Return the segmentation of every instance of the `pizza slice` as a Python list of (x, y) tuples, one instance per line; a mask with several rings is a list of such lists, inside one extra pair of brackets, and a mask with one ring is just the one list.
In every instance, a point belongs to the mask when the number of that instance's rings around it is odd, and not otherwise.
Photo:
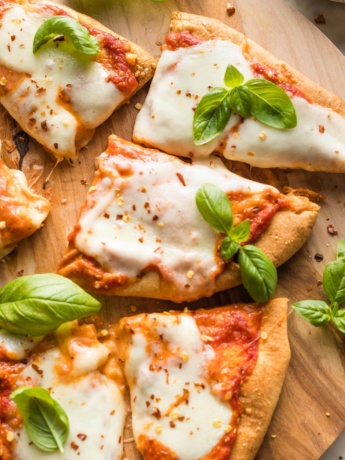
[(46, 198), (35, 193), (28, 187), (25, 175), (20, 170), (9, 169), (0, 159), (0, 259), (10, 253), (19, 241), (31, 235), (42, 226), (45, 219), (49, 213), (50, 203)]
[[(106, 328), (100, 321), (96, 325), (85, 323), (79, 325), (77, 321), (65, 324), (56, 332), (44, 338), (33, 338), (13, 335), (0, 331), (0, 400), (1, 406), (0, 429), (0, 451), (2, 460), (56, 460), (61, 459), (76, 460), (81, 458), (85, 460), (123, 460), (123, 434), (126, 412), (123, 390), (124, 384), (114, 351), (114, 347)], [(38, 448), (29, 438), (16, 404), (10, 397), (13, 392), (23, 386), (30, 389), (45, 389), (66, 413), (69, 425), (69, 433), (62, 452)], [(59, 436), (59, 426), (54, 419), (48, 418), (48, 423), (55, 435)], [(47, 429), (47, 440), (42, 443), (49, 446), (49, 429)]]
[[(0, 102), (24, 130), (40, 143), (59, 160), (66, 159), (71, 163), (75, 161), (79, 150), (90, 141), (96, 128), (111, 115), (114, 110), (129, 100), (133, 94), (152, 77), (156, 61), (144, 50), (137, 45), (112, 32), (96, 21), (69, 8), (55, 3), (6, 0), (0, 0)], [(62, 34), (71, 32), (77, 35), (70, 23), (67, 27), (53, 23), (47, 33), (47, 38), (56, 37), (45, 42), (34, 54), (33, 49), (34, 36), (42, 24), (53, 18), (60, 20), (66, 18), (75, 20), (98, 48), (97, 54), (85, 54), (76, 50), (69, 39)]]
[[(170, 31), (162, 47), (162, 53), (146, 100), (136, 120), (133, 137), (134, 141), (149, 146), (153, 146), (169, 153), (195, 158), (208, 155), (215, 151), (220, 153), (226, 158), (247, 163), (261, 168), (299, 168), (312, 171), (345, 172), (345, 104), (340, 98), (320, 87), (284, 62), (278, 60), (264, 49), (237, 31), (213, 19), (175, 11), (172, 16)], [(268, 98), (270, 90), (256, 89), (251, 84), (251, 99), (248, 94), (248, 88), (237, 92), (232, 102), (232, 114), (224, 129), (213, 139), (201, 144), (193, 136), (193, 118), (200, 100), (213, 89), (227, 87), (224, 80), (226, 69), (230, 64), (244, 76), (243, 85), (254, 79), (267, 80), (283, 89), (290, 99), (297, 115), (297, 125), (290, 129), (276, 129), (247, 114), (248, 104), (254, 99), (257, 106), (262, 108), (262, 97)], [(218, 115), (214, 114), (212, 121), (202, 120), (207, 129), (219, 123), (224, 113), (220, 106)], [(229, 86), (243, 84), (236, 77)], [(216, 97), (207, 108), (215, 104)], [(219, 89), (218, 96), (222, 95)]]
[(161, 459), (174, 460), (250, 460), (254, 458), (266, 432), (279, 397), (288, 365), (290, 354), (286, 325), (287, 299), (276, 299), (261, 307), (256, 304), (243, 304), (191, 311), (144, 314), (121, 319), (118, 326), (120, 354), (130, 390), (133, 432), (137, 447), (145, 460)]
[(277, 266), (286, 261), (302, 246), (308, 237), (317, 216), (319, 207), (304, 197), (282, 194), (274, 187), (245, 179), (230, 172), (219, 158), (211, 157), (191, 164), (156, 150), (144, 148), (111, 135), (107, 149), (97, 160), (98, 169), (77, 222), (69, 237), (69, 245), (57, 271), (61, 275), (68, 277), (87, 290), (110, 295), (139, 296), (172, 300), (176, 302), (191, 301), (237, 285), (241, 283), (239, 267), (232, 259), (226, 263), (221, 259), (219, 251), (222, 238), (201, 216), (195, 202), (197, 191), (205, 184), (214, 184), (226, 192), (231, 201), (235, 225), (250, 219), (250, 236), (248, 242), (255, 242)]

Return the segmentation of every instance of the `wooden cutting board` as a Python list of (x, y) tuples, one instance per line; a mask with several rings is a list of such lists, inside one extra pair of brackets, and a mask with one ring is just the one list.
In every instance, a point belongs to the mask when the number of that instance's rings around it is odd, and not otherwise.
[[(148, 0), (67, 0), (61, 2), (99, 20), (113, 30), (145, 47), (154, 55), (159, 56), (159, 46), (168, 30), (170, 13), (177, 9), (216, 18), (243, 31), (277, 56), (300, 70), (316, 82), (345, 98), (345, 59), (320, 31), (303, 17), (291, 9), (281, 0), (237, 0), (235, 14), (230, 17), (227, 12), (227, 0), (169, 0), (159, 3)], [(257, 460), (316, 460), (345, 427), (345, 398), (344, 383), (345, 343), (332, 327), (316, 329), (292, 312), (289, 316), (289, 333), (292, 350), (291, 362), (280, 400)], [(43, 193), (51, 197), (52, 211), (43, 229), (19, 245), (17, 251), (4, 263), (0, 263), (0, 286), (22, 274), (53, 272), (65, 249), (67, 235), (71, 230), (94, 173), (94, 159), (107, 146), (107, 136), (112, 132), (130, 140), (136, 114), (135, 103), (144, 101), (147, 88), (134, 97), (130, 105), (123, 107), (98, 129), (92, 142), (81, 152), (79, 164), (74, 167), (62, 163), (55, 169)], [(345, 203), (344, 176), (299, 172), (286, 172), (283, 177), (291, 186), (309, 188), (327, 196), (310, 239), (303, 249), (279, 270), (279, 286), (276, 295), (289, 297), (291, 302), (308, 298), (322, 298), (323, 294), (318, 282), (326, 263), (334, 258), (338, 239), (345, 236)], [(23, 169), (27, 176), (29, 184), (41, 192), (43, 183), (55, 164), (35, 142), (31, 140), (29, 152), (23, 160)], [(105, 315), (115, 321), (121, 316), (133, 314), (133, 304), (139, 311), (153, 311), (175, 307), (172, 303), (130, 298), (102, 298)], [(0, 133), (2, 157), (10, 167), (18, 167), (19, 153), (11, 148), (13, 135), (20, 131), (15, 122), (0, 108)], [(192, 305), (201, 307), (220, 305), (248, 298), (242, 287), (200, 301)], [(140, 459), (132, 443), (125, 443), (127, 458)], [(326, 229), (331, 223), (338, 232), (338, 236), (331, 236)], [(317, 252), (323, 254), (324, 260), (318, 263), (314, 257)]]

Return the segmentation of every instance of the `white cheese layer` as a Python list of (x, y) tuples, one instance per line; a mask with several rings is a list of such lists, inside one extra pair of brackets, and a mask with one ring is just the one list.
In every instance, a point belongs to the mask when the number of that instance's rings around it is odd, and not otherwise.
[[(78, 124), (82, 123), (86, 129), (93, 129), (104, 121), (125, 98), (112, 82), (107, 81), (108, 73), (94, 58), (78, 53), (68, 42), (59, 42), (58, 46), (52, 40), (46, 44), (34, 55), (32, 51), (33, 38), (38, 28), (53, 13), (42, 10), (42, 12), (27, 12), (24, 6), (14, 5), (3, 14), (0, 30), (0, 65), (19, 73), (25, 74), (19, 86), (0, 99), (11, 114), (18, 122), (31, 120), (32, 130), (31, 134), (48, 149), (60, 156), (76, 157), (75, 139), (77, 135)], [(64, 102), (59, 96), (63, 90)], [(71, 101), (67, 105), (66, 100)]]
[(217, 444), (229, 428), (232, 412), (229, 405), (219, 400), (212, 392), (207, 377), (207, 363), (214, 355), (213, 349), (202, 342), (199, 331), (193, 318), (187, 315), (173, 316), (153, 315), (152, 323), (168, 348), (169, 355), (166, 359), (163, 355), (160, 369), (153, 370), (151, 366), (152, 361), (158, 358), (154, 357), (155, 348), (151, 347), (142, 333), (134, 333), (126, 365), (126, 374), (131, 390), (132, 422), (135, 441), (141, 435), (157, 440), (172, 451), (180, 460), (192, 460), (205, 457)]
[[(195, 204), (195, 197), (198, 190), (203, 184), (210, 183), (216, 185), (226, 192), (237, 191), (253, 193), (269, 189), (276, 193), (273, 188), (241, 178), (227, 170), (222, 162), (217, 158), (207, 159), (191, 165), (169, 156), (160, 153), (159, 160), (146, 156), (144, 160), (103, 153), (98, 160), (100, 182), (90, 188), (87, 199), (87, 204), (82, 211), (78, 224), (79, 229), (73, 243), (80, 252), (96, 259), (105, 271), (123, 274), (133, 277), (138, 275), (147, 267), (157, 267), (163, 278), (177, 285), (185, 298), (187, 290), (190, 296), (201, 290), (206, 294), (212, 291), (215, 277), (219, 269), (215, 256), (215, 250), (218, 234), (204, 221)], [(122, 176), (118, 171), (127, 171)]]
[(18, 460), (72, 460), (76, 459), (91, 460), (122, 460), (123, 447), (122, 438), (126, 411), (123, 396), (115, 382), (98, 371), (109, 355), (107, 348), (101, 344), (95, 347), (88, 347), (74, 344), (70, 346), (70, 357), (76, 362), (68, 376), (62, 377), (57, 370), (58, 363), (62, 358), (59, 349), (53, 349), (38, 355), (30, 362), (20, 376), (18, 385), (39, 386), (50, 390), (51, 395), (62, 407), (68, 416), (70, 427), (70, 432), (64, 447), (64, 453), (56, 452), (50, 453), (44, 452), (36, 448), (29, 439), (24, 428), (17, 432), (15, 437), (16, 443), (15, 453)]
[(0, 354), (1, 354), (8, 359), (16, 361), (22, 360), (27, 356), (28, 352), (32, 350), (37, 344), (41, 339), (39, 338), (32, 338), (27, 336), (10, 334), (0, 328)]
[(232, 64), (242, 72), (246, 80), (254, 78), (248, 62), (242, 54), (241, 47), (227, 41), (217, 40), (210, 40), (197, 45), (172, 51), (164, 50), (162, 54), (146, 100), (137, 117), (134, 130), (134, 139), (159, 148), (170, 153), (196, 157), (208, 155), (216, 150), (220, 150), (226, 158), (245, 162), (258, 167), (300, 168), (310, 170), (345, 171), (345, 121), (341, 116), (329, 109), (307, 102), (304, 98), (293, 96), (292, 101), (296, 109), (298, 123), (295, 129), (278, 130), (251, 119), (246, 119), (241, 124), (238, 116), (232, 115), (224, 133), (214, 140), (200, 147), (194, 144), (192, 127), (194, 111), (197, 104), (210, 88), (218, 86), (224, 87), (224, 73), (228, 64)]

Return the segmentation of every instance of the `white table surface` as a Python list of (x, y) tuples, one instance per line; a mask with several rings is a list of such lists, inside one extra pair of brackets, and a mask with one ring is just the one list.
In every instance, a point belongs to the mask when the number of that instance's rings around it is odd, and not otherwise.
[[(299, 11), (318, 27), (345, 55), (345, 3), (338, 3), (327, 0), (285, 0), (289, 5)], [(319, 460), (345, 460), (345, 431), (344, 431), (322, 456)], [(325, 24), (317, 24), (316, 21), (321, 14), (325, 20)], [(293, 460), (311, 460), (309, 459), (290, 459)]]

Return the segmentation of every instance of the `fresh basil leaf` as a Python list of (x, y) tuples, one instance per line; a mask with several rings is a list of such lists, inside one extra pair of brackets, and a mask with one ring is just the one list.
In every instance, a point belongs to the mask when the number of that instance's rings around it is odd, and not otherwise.
[(307, 300), (293, 303), (292, 307), (296, 312), (313, 325), (319, 327), (325, 325), (329, 322), (332, 317), (332, 313), (331, 309), (326, 302), (319, 300)]
[(101, 304), (69, 279), (53, 274), (44, 274), (40, 275), (31, 275), (18, 278), (4, 286), (0, 291), (0, 327), (9, 332), (17, 334), (29, 335), (33, 337), (44, 335), (53, 331), (66, 322), (93, 314), (100, 310)]
[(246, 219), (238, 225), (237, 226), (232, 228), (230, 232), (230, 236), (234, 241), (239, 242), (244, 242), (248, 240), (250, 236), (250, 223), (249, 219)]
[(199, 211), (206, 222), (213, 228), (219, 232), (227, 234), (231, 230), (233, 223), (232, 213), (230, 201), (227, 195), (219, 188), (211, 184), (206, 184), (197, 191), (196, 198), (196, 204)]
[(242, 73), (234, 66), (230, 64), (229, 64), (226, 69), (224, 80), (225, 85), (232, 88), (240, 86), (243, 82), (244, 81), (244, 77)]
[(240, 86), (235, 88), (231, 91), (230, 97), (230, 101), (231, 107), (235, 112), (244, 118), (248, 118), (251, 114), (251, 94), (249, 90), (244, 86)]
[(326, 293), (328, 297), (332, 303), (336, 302), (341, 305), (345, 300), (345, 260), (341, 259), (327, 263), (323, 275), (323, 286)]
[(222, 242), (220, 249), (220, 252), (222, 260), (226, 261), (233, 257), (238, 251), (240, 247), (240, 245), (229, 237), (225, 237)]
[(84, 54), (93, 55), (97, 54), (99, 49), (98, 41), (95, 36), (90, 35), (89, 31), (75, 20), (69, 17), (63, 16), (54, 16), (43, 22), (36, 32), (33, 43), (33, 53), (35, 54), (45, 43), (59, 35), (63, 35), (68, 37), (76, 50), (77, 50)]
[(201, 145), (207, 143), (219, 135), (225, 128), (231, 116), (230, 97), (229, 91), (223, 88), (215, 87), (208, 92), (205, 96), (204, 95), (196, 108), (193, 119), (193, 134), (195, 145)]
[(345, 260), (345, 239), (340, 239), (337, 246), (337, 259), (340, 259)]
[(20, 387), (12, 393), (10, 397), (16, 404), (22, 416), (26, 431), (29, 438), (40, 450), (47, 452), (53, 452), (58, 450), (62, 453), (64, 452), (63, 445), (66, 441), (69, 433), (69, 423), (67, 415), (63, 409), (50, 395), (46, 389), (38, 387)]
[(341, 332), (345, 333), (345, 308), (341, 308), (343, 309), (339, 309), (333, 316), (333, 321), (336, 326)]
[(289, 97), (283, 89), (269, 81), (264, 79), (253, 79), (246, 82), (244, 86), (246, 88), (251, 92), (251, 113), (256, 119), (265, 124), (278, 129), (293, 128), (297, 125), (297, 116), (293, 105)]
[(261, 303), (268, 301), (272, 296), (275, 291), (277, 284), (277, 272), (275, 267), (271, 260), (258, 248), (252, 245), (246, 245), (241, 248), (239, 252), (239, 258), (240, 272), (243, 284), (245, 288), (254, 300)]

